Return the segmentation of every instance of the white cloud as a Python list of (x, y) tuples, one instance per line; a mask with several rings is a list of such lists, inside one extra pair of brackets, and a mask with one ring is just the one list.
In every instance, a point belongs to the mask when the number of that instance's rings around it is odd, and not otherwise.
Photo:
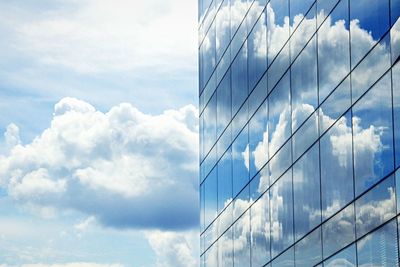
[(86, 102), (71, 98), (65, 98), (56, 104), (50, 127), (46, 129), (30, 143), (25, 145), (17, 144), (10, 150), (9, 154), (0, 155), (0, 185), (8, 190), (9, 195), (22, 204), (45, 208), (66, 209), (73, 209), (95, 217), (100, 223), (117, 227), (164, 228), (187, 228), (197, 224), (197, 199), (198, 139), (197, 110), (192, 106), (187, 106), (177, 110), (170, 110), (155, 116), (144, 114), (129, 104), (124, 103), (114, 107), (106, 113), (98, 111)]
[(155, 251), (157, 258), (156, 267), (193, 267), (198, 266), (198, 254), (197, 256), (198, 248), (197, 246), (198, 242), (198, 231), (183, 232), (155, 231), (146, 232), (146, 236), (153, 250)]
[[(0, 26), (11, 27), (15, 35), (14, 44), (19, 51), (33, 59), (38, 65), (63, 67), (81, 73), (92, 73), (120, 71), (128, 71), (139, 67), (154, 68), (160, 71), (166, 71), (170, 69), (183, 68), (196, 69), (195, 65), (191, 59), (196, 58), (196, 5), (188, 1), (178, 0), (163, 2), (154, 0), (146, 1), (131, 1), (125, 0), (111, 1), (86, 0), (82, 1), (68, 0), (58, 0), (55, 5), (49, 5), (38, 12), (29, 9), (29, 5), (21, 6), (3, 5), (2, 10), (5, 18), (0, 21)], [(9, 17), (7, 11), (15, 15)]]

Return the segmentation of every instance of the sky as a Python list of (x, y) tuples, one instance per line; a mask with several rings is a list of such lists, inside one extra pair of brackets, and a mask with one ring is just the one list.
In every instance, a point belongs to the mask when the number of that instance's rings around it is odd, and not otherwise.
[(157, 1), (115, 0), (47, 0), (33, 1), (0, 1), (0, 123), (0, 267), (163, 267), (196, 266), (198, 256), (198, 167), (197, 2), (182, 0)]

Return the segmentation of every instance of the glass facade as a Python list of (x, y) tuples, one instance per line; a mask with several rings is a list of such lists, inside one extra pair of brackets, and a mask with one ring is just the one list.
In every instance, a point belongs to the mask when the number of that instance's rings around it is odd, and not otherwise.
[(201, 267), (355, 266), (399, 266), (400, 183), (400, 0), (199, 0), (199, 81), (200, 113), (200, 257)]

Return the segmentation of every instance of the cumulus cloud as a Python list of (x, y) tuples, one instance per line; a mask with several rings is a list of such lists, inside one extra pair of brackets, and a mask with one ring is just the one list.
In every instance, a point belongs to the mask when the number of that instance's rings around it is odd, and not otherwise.
[[(98, 111), (89, 103), (72, 98), (65, 98), (56, 104), (50, 127), (46, 129), (29, 144), (14, 143), (8, 154), (0, 155), (0, 185), (7, 190), (8, 194), (21, 204), (38, 206), (43, 208), (72, 209), (94, 217), (102, 224), (115, 227), (162, 228), (166, 229), (191, 227), (197, 225), (198, 214), (197, 209), (197, 190), (198, 138), (197, 109), (192, 106), (186, 106), (178, 110), (169, 110), (159, 115), (150, 115), (142, 113), (130, 104), (124, 103), (114, 107), (105, 113)], [(19, 132), (14, 124), (7, 129), (8, 135)]]
[(152, 231), (145, 234), (152, 248), (155, 252), (157, 256), (156, 267), (193, 267), (198, 266), (198, 257), (197, 253), (198, 249), (195, 244), (198, 244), (198, 231), (185, 232), (177, 233), (179, 232), (161, 231)]

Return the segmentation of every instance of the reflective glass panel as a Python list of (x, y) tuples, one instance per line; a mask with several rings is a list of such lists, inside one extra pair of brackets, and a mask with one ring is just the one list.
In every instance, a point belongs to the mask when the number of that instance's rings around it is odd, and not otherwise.
[(249, 174), (248, 170), (249, 164), (249, 156), (248, 133), (247, 125), (242, 131), (237, 138), (233, 143), (232, 148), (233, 178), (233, 196), (235, 196), (246, 184), (249, 180)]
[(308, 119), (298, 130), (294, 135), (292, 138), (293, 148), (293, 159), (294, 161), (298, 159), (317, 139), (318, 137), (318, 116), (316, 112), (315, 111)]
[[(267, 67), (267, 45), (266, 26), (266, 22), (265, 13), (262, 14), (255, 25), (248, 38), (248, 54), (249, 74), (249, 91), (251, 91), (256, 83), (265, 71)], [(257, 2), (252, 5), (256, 7)]]
[(204, 183), (204, 187), (205, 193), (204, 192), (205, 210), (205, 227), (207, 227), (212, 221), (216, 217), (217, 211), (217, 170), (215, 167), (210, 174), (209, 174)]
[(398, 63), (392, 68), (393, 90), (393, 97), (394, 125), (395, 149), (396, 155), (395, 154), (396, 160), (396, 166), (400, 166), (400, 63)]
[(344, 117), (340, 118), (320, 140), (320, 153), (321, 175), (321, 180), (322, 214), (324, 220), (339, 210), (352, 200), (354, 196), (353, 188), (353, 170), (352, 139), (351, 114), (349, 111)]
[(385, 35), (387, 36), (378, 44), (374, 48), (362, 61), (353, 71), (351, 75), (352, 85), (352, 95), (353, 103), (365, 92), (381, 77), (390, 66), (390, 54), (389, 35)]
[(295, 267), (304, 267), (313, 266), (318, 263), (322, 260), (321, 232), (321, 228), (317, 228), (301, 240), (295, 245), (295, 258), (296, 262)]
[(230, 72), (228, 72), (224, 77), (217, 89), (217, 138), (221, 135), (223, 131), (229, 123), (231, 119), (231, 97), (230, 76)]
[(294, 212), (295, 238), (297, 240), (303, 236), (316, 226), (321, 223), (320, 185), (319, 166), (319, 147), (317, 143), (298, 160), (293, 167)]
[(271, 263), (271, 267), (293, 267), (295, 266), (294, 257), (294, 248), (292, 247), (280, 255)]
[(231, 149), (229, 149), (220, 160), (218, 163), (218, 211), (220, 212), (229, 204), (232, 199), (232, 166)]
[[(267, 21), (268, 41), (268, 64), (271, 64), (273, 60), (281, 49), (287, 40), (289, 36), (289, 0), (270, 0), (268, 4), (266, 9), (267, 17), (268, 23)], [(286, 54), (289, 55), (289, 53)]]
[(272, 257), (277, 255), (293, 243), (293, 214), (292, 181), (292, 171), (288, 170), (270, 189), (271, 224), (271, 251)]
[(394, 176), (392, 175), (366, 193), (356, 200), (355, 204), (356, 220), (356, 235), (358, 238), (375, 228), (396, 215), (396, 202), (395, 187)]
[(289, 168), (292, 163), (292, 148), (290, 140), (275, 154), (275, 155), (269, 162), (270, 181), (272, 183), (277, 179)]
[(267, 111), (267, 101), (265, 101), (260, 107), (251, 119), (249, 125), (249, 134), (250, 156), (250, 177), (253, 177), (264, 165), (268, 159), (268, 137), (267, 124), (268, 120)]
[(230, 7), (229, 0), (224, 0), (226, 1), (223, 1), (222, 5), (219, 10), (216, 17), (216, 50), (217, 62), (221, 59), (223, 54), (227, 48), (229, 43), (231, 39), (230, 28)]
[(351, 24), (350, 22), (351, 34), (351, 58), (352, 66), (355, 66), (359, 61), (369, 50), (383, 35), (389, 28), (389, 0), (350, 0), (350, 16)]
[(342, 116), (342, 115), (351, 105), (350, 83), (350, 79), (347, 77), (321, 105), (319, 111), (319, 120), (320, 134), (323, 134), (338, 118)]
[(363, 192), (374, 184), (380, 179), (393, 170), (393, 141), (392, 118), (392, 104), (390, 74), (387, 74), (358, 102), (353, 106), (353, 132), (354, 154), (355, 191), (357, 196)]
[[(318, 56), (319, 100), (321, 103), (328, 95), (350, 71), (349, 31), (349, 21), (348, 0), (341, 0), (340, 2), (318, 30)], [(325, 9), (329, 10), (331, 5), (338, 1), (324, 0), (317, 3), (323, 2), (319, 15), (320, 16), (327, 16)]]
[(362, 239), (357, 242), (358, 266), (375, 266), (390, 267), (394, 267), (398, 266), (398, 252), (397, 231), (397, 227), (396, 220), (392, 220), (392, 221), (377, 230), (366, 236)]
[(270, 219), (269, 208), (269, 192), (266, 192), (251, 208), (251, 248), (251, 267), (260, 267), (270, 260), (270, 224), (269, 217)]
[(324, 258), (326, 258), (349, 244), (354, 241), (355, 237), (354, 209), (354, 205), (352, 204), (347, 207), (338, 213), (322, 225), (323, 247), (323, 254)]
[(233, 267), (233, 232), (231, 227), (230, 229), (223, 234), (218, 241), (218, 267)]
[(217, 99), (216, 94), (214, 94), (211, 99), (208, 103), (204, 111), (204, 123), (203, 127), (204, 141), (204, 153), (207, 154), (214, 144), (216, 140), (216, 127), (217, 111), (216, 113), (217, 105)]
[(232, 115), (236, 114), (240, 107), (248, 96), (248, 90), (247, 67), (247, 47), (246, 42), (239, 52), (237, 56), (232, 64), (231, 68), (231, 72), (232, 78), (231, 76), (232, 98)]
[(355, 245), (351, 245), (351, 246), (347, 248), (330, 258), (324, 262), (324, 267), (353, 267), (357, 266), (356, 259), (356, 247)]
[(292, 126), (294, 131), (301, 125), (316, 108), (318, 104), (317, 77), (317, 67), (316, 46), (315, 37), (312, 40), (302, 52), (293, 64), (291, 68), (292, 110), (293, 108), (292, 117)]
[(268, 98), (268, 105), (269, 109), (268, 113), (269, 117), (268, 124), (269, 146), (269, 150), (270, 156), (274, 155), (283, 144), (291, 135), (291, 115), (290, 92), (290, 78), (288, 72), (282, 79)]
[(249, 209), (245, 214), (236, 221), (234, 225), (234, 265), (243, 267), (250, 266), (250, 214)]

